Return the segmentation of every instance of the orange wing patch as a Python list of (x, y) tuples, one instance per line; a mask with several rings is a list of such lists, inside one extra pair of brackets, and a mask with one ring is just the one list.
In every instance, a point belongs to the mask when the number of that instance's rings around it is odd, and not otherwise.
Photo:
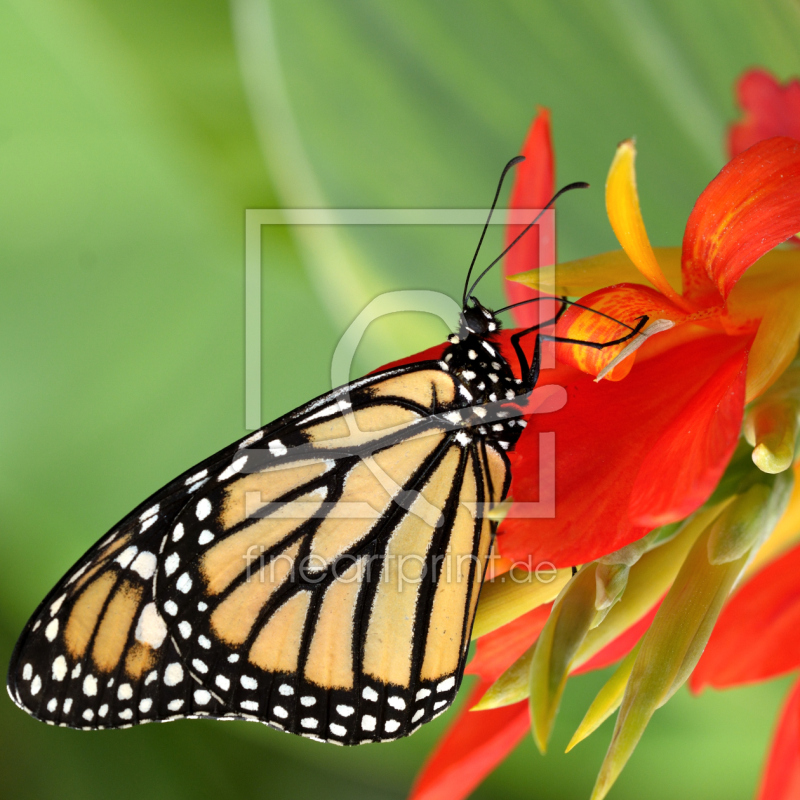
[(422, 680), (434, 680), (452, 673), (457, 669), (461, 656), (461, 645), (467, 606), (469, 582), (475, 558), (473, 553), (476, 528), (475, 510), (478, 497), (473, 457), (468, 457), (456, 514), (439, 575), (430, 618), (421, 675)]
[[(389, 540), (365, 639), (363, 668), (365, 673), (384, 682), (408, 687), (411, 677), (411, 662), (413, 651), (414, 623), (420, 583), (435, 527), (423, 519), (418, 508), (421, 503), (418, 497)], [(441, 512), (451, 491), (460, 459), (460, 450), (456, 447), (451, 447), (421, 492), (423, 499)]]
[(302, 638), (311, 597), (311, 591), (300, 591), (280, 607), (260, 631), (249, 653), (249, 661), (267, 672), (296, 672)]
[(434, 395), (438, 405), (452, 403), (455, 398), (455, 384), (450, 376), (434, 370), (423, 370), (385, 380), (371, 387), (372, 397), (398, 397), (432, 411), (434, 407)]

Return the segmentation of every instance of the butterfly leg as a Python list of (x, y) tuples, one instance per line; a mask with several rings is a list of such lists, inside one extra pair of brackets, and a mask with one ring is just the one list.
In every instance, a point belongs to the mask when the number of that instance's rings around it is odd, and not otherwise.
[(541, 347), (538, 334), (536, 339), (530, 365), (520, 343), (521, 338), (533, 332), (556, 324), (565, 312), (568, 306), (566, 298), (562, 298), (560, 307), (553, 318), (518, 332), (510, 338), (518, 359), (522, 376), (530, 388), (536, 385), (540, 369), (541, 355)]
[(639, 320), (636, 326), (632, 328), (630, 333), (624, 336), (608, 342), (595, 342), (564, 337), (560, 337), (548, 334), (540, 334), (541, 338), (550, 341), (561, 343), (581, 345), (600, 350), (623, 343), (631, 339), (640, 333), (650, 318), (646, 314), (639, 318)]

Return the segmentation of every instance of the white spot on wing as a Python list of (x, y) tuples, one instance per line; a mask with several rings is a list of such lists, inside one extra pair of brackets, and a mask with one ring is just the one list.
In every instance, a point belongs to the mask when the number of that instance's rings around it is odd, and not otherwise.
[(203, 498), (197, 503), (195, 511), (196, 515), (199, 520), (204, 520), (209, 516), (212, 510), (211, 502), (207, 498)]
[(194, 698), (195, 702), (199, 705), (205, 705), (211, 700), (211, 695), (208, 691), (204, 690), (196, 690), (194, 693)]
[(406, 708), (406, 704), (404, 699), (398, 696), (390, 696), (387, 701), (389, 705), (393, 708), (397, 710), (402, 710)]
[(185, 572), (176, 580), (176, 588), (181, 592), (185, 594), (189, 592), (192, 586), (192, 582), (191, 578), (187, 572)]
[(377, 720), (375, 716), (369, 715), (363, 715), (361, 722), (361, 726), (363, 730), (370, 731), (374, 731), (376, 727)]
[(159, 504), (155, 504), (140, 515), (139, 520), (143, 521), (152, 516), (158, 513), (159, 509)]
[(308, 729), (312, 729), (318, 727), (318, 720), (313, 718), (303, 718), (300, 722), (301, 726)]
[(142, 522), (139, 533), (142, 533), (149, 529), (158, 519), (158, 515), (155, 515)]
[(244, 700), (240, 702), (240, 707), (246, 710), (253, 711), (259, 711), (259, 703), (255, 701), (249, 700)]
[(130, 546), (123, 551), (115, 560), (123, 569), (127, 568), (138, 552), (138, 547), (134, 546)]
[(57, 681), (63, 681), (66, 676), (68, 669), (67, 663), (65, 658), (63, 655), (59, 655), (53, 662), (52, 667), (52, 672), (53, 678)]
[(184, 676), (183, 666), (177, 662), (173, 662), (167, 666), (164, 675), (164, 684), (171, 687), (176, 685), (182, 681)]
[(285, 455), (288, 451), (284, 444), (279, 440), (276, 439), (270, 442), (268, 446), (270, 452), (273, 456), (277, 457)]
[(294, 689), (291, 685), (285, 684), (281, 684), (279, 687), (279, 693), (283, 696), (290, 696), (294, 694)]
[(242, 456), (236, 460), (218, 476), (218, 481), (223, 481), (228, 479), (242, 470), (249, 457), (247, 456)]
[(423, 708), (419, 708), (414, 714), (412, 718), (412, 722), (416, 722), (424, 716), (425, 711)]
[(30, 691), (33, 696), (37, 695), (41, 688), (42, 682), (40, 676), (36, 674), (31, 682)]
[(329, 726), (330, 731), (335, 735), (340, 736), (345, 736), (348, 730), (343, 726), (336, 723), (331, 723)]
[(50, 613), (52, 617), (58, 612), (66, 597), (66, 595), (61, 595), (58, 599), (51, 604), (50, 609)]
[(241, 675), (240, 682), (243, 688), (247, 690), (254, 690), (258, 688), (258, 682), (253, 678), (245, 675)]
[(436, 688), (437, 693), (445, 692), (451, 689), (455, 686), (455, 677), (451, 676), (438, 684)]
[(419, 690), (417, 694), (415, 699), (418, 701), (427, 698), (431, 693), (431, 689), (424, 688)]
[(288, 712), (283, 707), (279, 706), (275, 706), (272, 711), (274, 715), (282, 719), (286, 719), (288, 716)]
[(154, 553), (146, 551), (142, 551), (136, 558), (131, 565), (131, 570), (136, 572), (145, 580), (149, 580), (154, 574), (157, 564), (157, 559)]
[(185, 480), (185, 485), (189, 486), (204, 478), (208, 475), (208, 471), (209, 470), (205, 469), (191, 476)]
[(340, 715), (344, 717), (348, 717), (353, 714), (355, 709), (351, 706), (345, 705), (336, 705), (336, 712)]
[(239, 445), (239, 449), (244, 448), (258, 441), (263, 438), (264, 434), (263, 430), (259, 430), (243, 440)]
[(369, 687), (365, 687), (362, 692), (362, 696), (365, 700), (372, 701), (377, 701), (379, 696), (377, 692), (373, 688)]
[(396, 731), (400, 728), (401, 723), (397, 720), (390, 720), (392, 719), (386, 721), (384, 726), (387, 733), (392, 733)]
[(151, 602), (144, 606), (138, 620), (135, 632), (135, 636), (136, 640), (157, 649), (162, 645), (167, 633), (167, 628), (165, 623), (156, 608), (155, 603)]
[(203, 530), (198, 538), (198, 545), (204, 546), (208, 544), (215, 539), (214, 535), (211, 531), (207, 530)]
[(117, 695), (118, 699), (123, 700), (130, 700), (133, 696), (133, 690), (130, 684), (126, 683), (120, 685), (118, 689)]
[(48, 641), (52, 642), (55, 638), (58, 632), (59, 626), (58, 619), (52, 619), (45, 629), (45, 636)]
[(83, 691), (85, 695), (91, 697), (97, 695), (97, 680), (92, 674), (87, 674), (84, 679), (83, 686)]
[(178, 567), (180, 563), (180, 557), (178, 553), (173, 553), (167, 557), (164, 563), (164, 570), (167, 576), (171, 576), (175, 572)]

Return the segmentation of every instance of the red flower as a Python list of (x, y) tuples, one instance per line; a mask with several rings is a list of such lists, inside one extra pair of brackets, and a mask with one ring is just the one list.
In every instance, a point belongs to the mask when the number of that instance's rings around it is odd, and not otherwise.
[[(665, 332), (635, 341), (636, 346), (600, 351), (574, 345), (558, 345), (558, 366), (543, 373), (539, 387), (564, 386), (569, 402), (527, 427), (513, 455), (512, 505), (497, 540), (504, 563), (549, 561), (561, 568), (586, 565), (572, 580), (563, 568), (550, 592), (541, 590), (536, 600), (496, 578), (486, 586), (476, 620), (477, 652), (467, 671), (481, 678), (471, 697), (417, 781), (413, 800), (464, 797), (514, 747), (530, 724), (527, 675), (530, 671), (535, 739), (544, 748), (567, 673), (603, 667), (623, 657), (622, 665), (590, 709), (573, 743), (586, 735), (622, 704), (615, 735), (594, 794), (603, 797), (626, 761), (653, 711), (683, 683), (697, 662), (729, 591), (747, 562), (768, 505), (780, 512), (779, 494), (760, 484), (737, 484), (703, 507), (719, 484), (739, 440), (745, 403), (761, 397), (748, 413), (755, 463), (773, 473), (792, 463), (775, 425), (776, 383), (796, 353), (800, 322), (800, 275), (796, 251), (766, 253), (800, 230), (800, 141), (772, 137), (735, 157), (701, 194), (689, 218), (682, 249), (651, 249), (639, 208), (632, 142), (622, 143), (612, 165), (605, 192), (610, 221), (624, 250), (559, 266), (556, 290), (631, 326), (644, 313)], [(800, 665), (800, 651), (780, 646), (800, 607), (788, 603), (792, 574), (781, 559), (773, 568), (783, 579), (756, 578), (733, 598), (692, 680), (695, 687), (762, 678)], [(527, 159), (511, 195), (513, 208), (543, 207), (553, 190), (553, 161), (548, 113), (543, 111), (533, 124), (524, 148)], [(558, 325), (558, 335), (586, 341), (609, 341), (624, 330), (610, 319), (573, 306)], [(505, 274), (522, 276), (527, 287), (510, 290), (514, 303), (536, 291), (540, 249), (534, 239), (510, 252)], [(800, 751), (794, 763), (774, 755), (763, 786), (789, 786), (800, 779)], [(528, 520), (524, 504), (536, 502), (551, 473), (555, 476), (557, 515)], [(789, 753), (800, 727), (790, 716), (800, 700), (793, 696), (779, 732), (775, 753)], [(559, 447), (555, 464), (540, 463), (539, 432), (553, 432)], [(763, 649), (744, 646), (769, 616), (772, 636)], [(672, 541), (659, 527), (690, 518)], [(538, 317), (518, 315), (519, 324), (534, 324)], [(507, 600), (501, 613), (495, 608), (498, 596)], [(611, 379), (597, 385), (594, 375)]]
[(729, 132), (729, 152), (732, 158), (762, 140), (777, 136), (787, 136), (800, 140), (800, 81), (793, 79), (782, 85), (768, 72), (762, 69), (753, 69), (743, 74), (736, 86), (736, 97), (745, 115), (742, 121), (731, 126)]

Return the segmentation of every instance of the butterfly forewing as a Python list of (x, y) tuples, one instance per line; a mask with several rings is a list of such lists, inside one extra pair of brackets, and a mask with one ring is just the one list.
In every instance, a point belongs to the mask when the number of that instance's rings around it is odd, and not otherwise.
[(196, 715), (254, 718), (279, 728), (343, 744), (394, 739), (407, 734), (451, 704), (461, 679), (474, 611), (493, 531), (482, 507), (502, 499), (508, 483), (505, 455), (447, 422), (448, 411), (464, 406), (463, 387), (434, 362), (386, 371), (323, 396), (221, 452), (161, 490), (88, 553), (40, 607), (20, 640), (10, 671), (8, 688), (16, 702), (37, 717), (73, 727), (110, 727)]

